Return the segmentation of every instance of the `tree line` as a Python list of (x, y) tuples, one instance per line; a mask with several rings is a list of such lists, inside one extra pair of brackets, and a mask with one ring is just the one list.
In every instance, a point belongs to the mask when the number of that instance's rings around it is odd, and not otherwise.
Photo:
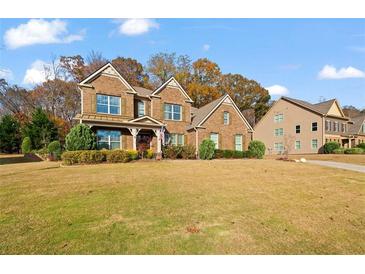
[[(85, 59), (81, 55), (69, 56), (61, 56), (53, 60), (50, 65), (44, 67), (45, 81), (29, 89), (16, 85), (11, 85), (4, 79), (0, 79), (0, 113), (2, 120), (0, 127), (0, 149), (10, 151), (2, 148), (4, 143), (10, 144), (15, 151), (19, 146), (19, 140), (30, 134), (29, 129), (33, 122), (34, 115), (40, 115), (40, 111), (44, 112), (49, 120), (57, 130), (57, 135), (62, 143), (73, 124), (73, 117), (80, 112), (80, 94), (76, 84), (108, 62), (111, 62), (121, 75), (133, 86), (139, 86), (150, 89), (154, 89), (170, 78), (174, 76), (187, 92), (194, 102), (193, 106), (198, 108), (227, 93), (233, 98), (239, 108), (252, 123), (262, 117), (270, 106), (270, 96), (267, 90), (254, 80), (249, 79), (239, 74), (223, 74), (218, 64), (206, 58), (198, 59), (194, 61), (187, 55), (177, 55), (173, 53), (158, 53), (151, 56), (144, 67), (137, 59), (118, 56), (110, 61), (100, 53), (92, 51)], [(13, 142), (2, 141), (7, 134), (5, 128), (10, 129), (12, 124), (19, 128), (14, 139), (17, 146), (11, 145)]]

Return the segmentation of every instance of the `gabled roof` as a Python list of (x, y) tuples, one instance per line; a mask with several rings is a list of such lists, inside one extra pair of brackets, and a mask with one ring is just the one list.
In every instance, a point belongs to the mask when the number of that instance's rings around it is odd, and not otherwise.
[(133, 87), (136, 91), (138, 95), (146, 97), (150, 96), (153, 92), (154, 91), (141, 87), (133, 86)]
[(187, 93), (178, 82), (174, 77), (172, 77), (169, 79), (154, 91), (153, 92), (151, 95), (156, 95), (172, 81), (174, 81), (174, 82), (181, 91), (185, 97), (186, 97), (189, 102), (193, 102), (193, 101), (189, 96)]
[(143, 120), (148, 120), (152, 122), (153, 124), (157, 124), (162, 126), (165, 125), (161, 122), (147, 115), (145, 116), (144, 116), (128, 121), (131, 122), (139, 122)]
[(316, 106), (308, 102), (301, 100), (288, 97), (284, 96), (282, 96), (281, 99), (285, 100), (303, 107), (316, 113), (321, 115), (325, 115), (324, 113), (319, 110)]
[(89, 81), (93, 79), (103, 72), (104, 71), (109, 70), (114, 75), (119, 78), (124, 85), (134, 93), (137, 93), (135, 89), (127, 82), (115, 68), (111, 63), (108, 63), (106, 64), (97, 70), (93, 73), (88, 76), (78, 84), (81, 85), (87, 85)]
[(252, 127), (251, 126), (238, 108), (237, 106), (232, 99), (228, 94), (225, 95), (207, 104), (200, 108), (195, 110), (191, 125), (187, 128), (190, 129), (202, 126), (202, 125), (214, 112), (224, 101), (229, 100), (230, 100), (231, 104), (246, 125), (248, 127), (249, 131), (253, 131)]
[(353, 123), (354, 124), (349, 124), (348, 132), (352, 134), (359, 134), (363, 124), (365, 123), (365, 114), (361, 114), (361, 115), (354, 117), (351, 119)]

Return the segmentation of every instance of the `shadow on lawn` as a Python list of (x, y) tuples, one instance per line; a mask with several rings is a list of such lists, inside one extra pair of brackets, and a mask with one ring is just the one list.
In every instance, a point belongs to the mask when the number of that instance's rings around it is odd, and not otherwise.
[(14, 154), (5, 154), (7, 155), (2, 154), (1, 156), (0, 154), (0, 165), (14, 164), (21, 163), (39, 162), (43, 160), (34, 155), (30, 155)]

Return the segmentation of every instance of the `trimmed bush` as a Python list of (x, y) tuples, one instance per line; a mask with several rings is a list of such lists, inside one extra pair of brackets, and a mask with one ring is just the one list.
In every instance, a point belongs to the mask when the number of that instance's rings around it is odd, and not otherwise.
[(49, 152), (47, 148), (45, 147), (37, 150), (34, 150), (33, 153), (37, 154), (44, 160), (46, 160), (48, 158), (49, 154)]
[(95, 135), (87, 125), (83, 124), (78, 124), (71, 129), (69, 134), (66, 137), (66, 144), (65, 146), (67, 151), (87, 150), (91, 150), (95, 149), (96, 145), (96, 137)]
[(244, 151), (233, 151), (233, 153), (232, 157), (236, 159), (238, 159), (243, 158), (244, 154)]
[(184, 159), (196, 159), (196, 150), (195, 146), (191, 145), (186, 145), (182, 147), (181, 156)]
[(338, 149), (340, 148), (340, 144), (337, 142), (329, 142), (324, 144), (324, 153), (327, 154), (333, 153), (333, 150)]
[(363, 152), (364, 151), (360, 148), (349, 148), (345, 149), (344, 153), (347, 154), (362, 154)]
[(360, 148), (364, 150), (365, 152), (365, 143), (361, 143), (357, 145), (357, 148)]
[(31, 141), (29, 137), (25, 137), (22, 142), (21, 149), (22, 149), (22, 153), (25, 154), (31, 153), (32, 148), (31, 147)]
[(219, 159), (223, 158), (223, 150), (217, 149), (215, 149), (214, 154), (214, 158)]
[(83, 164), (94, 164), (101, 163), (104, 159), (104, 155), (101, 151), (93, 150), (84, 150), (86, 151), (82, 151), (79, 155), (78, 163)]
[(148, 149), (146, 152), (146, 158), (148, 159), (152, 159), (154, 155), (154, 153), (152, 149)]
[(164, 146), (162, 150), (163, 154), (163, 157), (169, 159), (177, 159), (182, 157), (181, 155), (183, 148), (182, 146), (178, 145), (179, 146), (173, 145), (166, 145), (168, 146)]
[(263, 142), (256, 140), (254, 140), (250, 142), (248, 149), (249, 149), (250, 157), (260, 159), (262, 159), (265, 153), (265, 146)]
[(61, 156), (63, 163), (63, 164), (68, 165), (72, 165), (80, 163), (80, 156), (83, 151), (65, 151)]
[(210, 160), (213, 158), (215, 149), (215, 144), (212, 140), (208, 139), (204, 139), (201, 144), (199, 148), (199, 158), (205, 160)]
[(55, 141), (51, 142), (48, 146), (48, 153), (53, 154), (51, 155), (55, 158), (53, 159), (60, 159), (60, 158), (62, 151), (61, 145), (59, 141)]
[[(131, 160), (136, 160), (138, 159), (138, 155), (140, 153), (136, 150), (128, 150), (129, 156)], [(143, 153), (146, 154), (146, 153), (147, 152)]]
[(124, 150), (111, 150), (107, 155), (107, 162), (112, 163), (125, 163), (130, 161), (130, 155), (128, 151)]
[(343, 148), (337, 148), (339, 149), (335, 149), (331, 152), (334, 154), (344, 154), (345, 149)]
[(224, 158), (228, 159), (233, 158), (234, 152), (233, 150), (223, 150), (223, 158)]

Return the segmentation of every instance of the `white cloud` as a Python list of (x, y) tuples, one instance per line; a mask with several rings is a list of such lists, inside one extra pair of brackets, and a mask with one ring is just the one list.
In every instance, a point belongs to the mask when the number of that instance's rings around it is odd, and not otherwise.
[(57, 19), (49, 21), (42, 19), (30, 19), (26, 24), (21, 24), (17, 27), (8, 29), (5, 33), (4, 38), (5, 45), (10, 49), (15, 49), (21, 47), (37, 44), (66, 43), (83, 40), (84, 35), (84, 31), (79, 34), (74, 34), (68, 35), (67, 22)]
[(208, 51), (210, 49), (210, 45), (208, 44), (204, 44), (203, 47), (203, 51)]
[(0, 79), (11, 80), (13, 79), (13, 74), (11, 70), (9, 69), (4, 68), (0, 68)]
[(268, 90), (270, 95), (285, 95), (289, 93), (289, 91), (286, 87), (279, 85), (271, 85), (273, 86), (266, 87), (264, 88)]
[(335, 79), (356, 78), (365, 78), (365, 72), (350, 66), (348, 67), (341, 68), (337, 70), (334, 66), (329, 65), (325, 65), (322, 69), (318, 74), (318, 78), (321, 79)]
[(122, 20), (120, 25), (119, 28), (119, 32), (122, 34), (132, 36), (138, 35), (146, 33), (152, 29), (154, 28), (157, 29), (159, 28), (159, 25), (155, 20), (151, 19), (129, 19), (125, 20)]
[(30, 68), (26, 70), (26, 72), (23, 81), (24, 84), (30, 84), (34, 85), (35, 84), (39, 84), (44, 82), (48, 79), (46, 78), (53, 79), (55, 75), (48, 75), (46, 70), (50, 69), (51, 65), (41, 60), (36, 60), (36, 61), (32, 63)]

